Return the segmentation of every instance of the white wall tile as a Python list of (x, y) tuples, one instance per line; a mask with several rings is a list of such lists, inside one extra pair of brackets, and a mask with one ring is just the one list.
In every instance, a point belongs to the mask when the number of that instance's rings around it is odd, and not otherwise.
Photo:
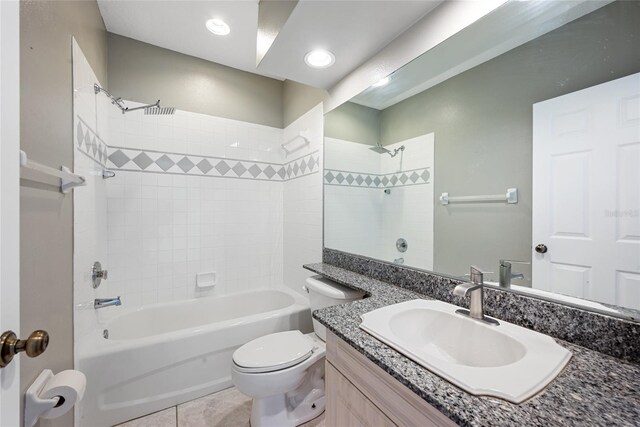
[[(74, 142), (74, 172), (85, 177), (87, 185), (74, 189), (72, 194), (65, 197), (74, 197), (74, 335), (79, 338), (96, 331), (98, 320), (97, 312), (93, 307), (93, 299), (104, 296), (110, 291), (105, 290), (105, 281), (98, 290), (92, 288), (91, 275), (91, 267), (95, 261), (100, 261), (105, 269), (109, 263), (107, 236), (108, 223), (107, 210), (107, 189), (102, 174), (104, 167), (84, 152)], [(107, 110), (101, 101), (97, 103), (93, 88), (94, 83), (100, 84), (75, 40), (73, 41), (74, 135), (74, 141), (77, 140), (77, 125), (81, 120), (93, 134), (103, 139), (108, 137), (108, 121)], [(117, 201), (123, 196), (124, 187), (116, 185), (111, 192)], [(116, 233), (123, 234), (124, 230), (120, 218), (115, 217), (113, 226)]]
[[(322, 173), (320, 172), (284, 182), (283, 203), (284, 208), (283, 229), (283, 269), (284, 284), (294, 290), (301, 293), (306, 278), (314, 274), (302, 268), (303, 264), (322, 261)], [(284, 138), (286, 142), (301, 131), (309, 132), (312, 141), (308, 146), (289, 157), (299, 157), (318, 150), (320, 154), (320, 171), (322, 171), (323, 133), (323, 127), (324, 121), (321, 103), (309, 111), (290, 125), (284, 131)]]
[[(282, 183), (202, 177), (191, 177), (119, 171), (117, 178), (106, 185), (124, 186), (124, 190), (119, 189), (110, 191), (108, 214), (115, 216), (109, 223), (109, 247), (112, 252), (126, 251), (130, 258), (137, 251), (142, 263), (141, 269), (127, 269), (127, 265), (113, 265), (115, 278), (138, 276), (145, 285), (139, 290), (124, 289), (122, 297), (125, 304), (130, 308), (129, 294), (134, 292), (133, 302), (144, 305), (180, 298), (191, 298), (212, 293), (199, 291), (195, 286), (195, 275), (202, 271), (217, 271), (218, 283), (213, 293), (218, 294), (247, 290), (253, 287), (276, 286), (282, 283)], [(128, 213), (125, 224), (139, 224), (137, 232), (124, 233), (118, 216), (123, 212)], [(261, 257), (268, 259), (272, 268), (251, 268), (254, 260)]]

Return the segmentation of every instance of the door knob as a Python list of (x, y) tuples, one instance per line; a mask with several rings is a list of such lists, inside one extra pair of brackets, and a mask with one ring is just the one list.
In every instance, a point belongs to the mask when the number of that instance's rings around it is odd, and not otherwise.
[(37, 357), (45, 351), (49, 343), (49, 334), (43, 330), (36, 330), (25, 340), (20, 340), (13, 331), (5, 331), (0, 337), (0, 368), (3, 368), (8, 365), (16, 354), (24, 351), (28, 357)]
[(548, 250), (547, 246), (544, 244), (539, 244), (535, 246), (535, 251), (538, 253), (543, 254), (547, 252)]

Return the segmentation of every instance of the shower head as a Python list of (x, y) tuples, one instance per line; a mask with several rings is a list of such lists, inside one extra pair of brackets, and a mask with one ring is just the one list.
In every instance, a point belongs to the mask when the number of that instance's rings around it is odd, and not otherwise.
[(162, 107), (158, 105), (155, 105), (151, 106), (145, 107), (144, 112), (145, 115), (172, 115), (176, 112), (174, 107)]
[(394, 157), (400, 152), (404, 151), (405, 147), (404, 145), (403, 145), (398, 148), (396, 148), (392, 151), (384, 147), (379, 143), (375, 144), (377, 145), (369, 148), (369, 149), (379, 154), (389, 154), (392, 158)]
[(376, 146), (370, 147), (368, 148), (371, 150), (379, 154), (389, 153), (390, 155), (391, 151), (378, 144)]

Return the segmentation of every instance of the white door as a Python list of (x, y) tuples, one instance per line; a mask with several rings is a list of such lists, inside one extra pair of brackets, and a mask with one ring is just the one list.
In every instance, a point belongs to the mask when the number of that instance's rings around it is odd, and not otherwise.
[[(12, 329), (19, 337), (19, 174), (19, 1), (0, 1), (0, 333)], [(0, 370), (0, 427), (20, 426), (20, 410), (19, 357), (16, 357), (8, 366)]]
[[(536, 104), (533, 109), (533, 284), (535, 288), (596, 301), (640, 309), (640, 77), (639, 73)], [(537, 253), (535, 247), (540, 244), (547, 246), (547, 253)]]

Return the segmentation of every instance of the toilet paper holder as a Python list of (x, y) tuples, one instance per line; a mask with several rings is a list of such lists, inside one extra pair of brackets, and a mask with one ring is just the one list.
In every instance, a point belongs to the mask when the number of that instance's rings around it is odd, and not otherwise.
[(48, 399), (41, 398), (40, 395), (45, 385), (52, 379), (54, 375), (52, 371), (48, 369), (44, 369), (28, 389), (25, 394), (24, 419), (24, 427), (33, 427), (41, 416), (46, 412), (55, 407), (65, 402), (58, 396)]

